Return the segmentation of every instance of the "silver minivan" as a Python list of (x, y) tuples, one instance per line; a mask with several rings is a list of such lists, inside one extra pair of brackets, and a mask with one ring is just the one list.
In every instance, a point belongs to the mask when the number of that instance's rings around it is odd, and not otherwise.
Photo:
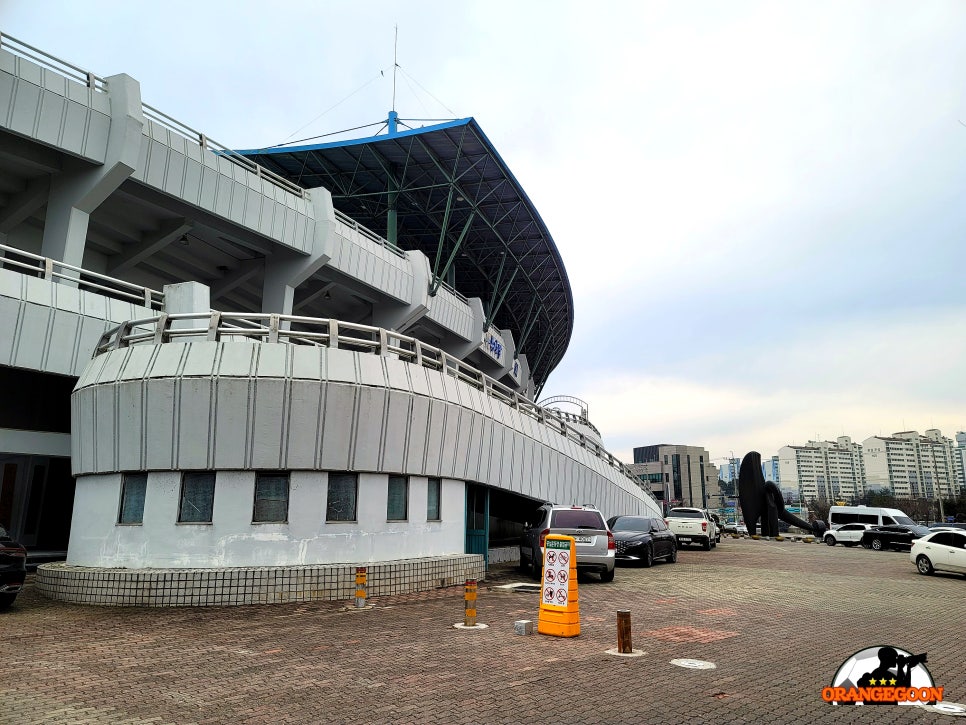
[(544, 540), (550, 534), (571, 536), (575, 538), (576, 564), (578, 572), (593, 572), (598, 574), (602, 582), (609, 582), (614, 579), (616, 547), (614, 536), (599, 510), (589, 505), (564, 506), (551, 504), (544, 504), (538, 508), (530, 522), (525, 526), (520, 543), (520, 567), (536, 578), (542, 577)]

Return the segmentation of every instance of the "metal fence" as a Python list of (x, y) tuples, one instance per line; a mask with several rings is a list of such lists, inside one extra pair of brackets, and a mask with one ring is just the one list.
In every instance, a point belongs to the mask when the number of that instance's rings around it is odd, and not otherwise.
[(23, 274), (77, 287), (81, 289), (96, 292), (105, 296), (145, 306), (152, 309), (161, 310), (164, 305), (164, 293), (152, 289), (93, 272), (49, 258), (34, 254), (6, 245), (0, 244), (0, 268), (15, 269)]
[[(142, 103), (142, 111), (146, 118), (172, 131), (240, 167), (300, 198), (309, 199), (310, 195), (308, 191), (217, 142), (146, 103)], [(16, 56), (24, 58), (73, 81), (79, 82), (98, 92), (106, 92), (110, 89), (108, 81), (90, 71), (81, 68), (6, 34), (0, 33), (0, 47)]]
[(546, 409), (473, 367), (441, 350), (412, 337), (386, 329), (331, 319), (260, 313), (230, 313), (214, 312), (166, 314), (126, 322), (104, 333), (95, 349), (95, 355), (136, 344), (161, 344), (178, 340), (203, 339), (209, 341), (248, 339), (262, 342), (317, 346), (392, 357), (443, 372), (456, 378), (566, 437), (622, 473), (630, 483), (656, 501), (652, 493), (643, 487), (626, 466), (595, 441), (571, 427), (559, 411)]

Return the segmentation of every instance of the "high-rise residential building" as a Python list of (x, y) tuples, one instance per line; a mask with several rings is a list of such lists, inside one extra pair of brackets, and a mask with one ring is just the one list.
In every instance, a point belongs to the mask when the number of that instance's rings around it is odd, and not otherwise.
[(779, 464), (779, 455), (774, 455), (767, 459), (763, 458), (762, 461), (762, 472), (766, 481), (770, 480), (781, 486), (781, 476)]
[(682, 445), (660, 444), (634, 448), (634, 463), (630, 466), (632, 474), (641, 479), (657, 499), (662, 499), (671, 505), (692, 506), (702, 508), (717, 507), (719, 496), (717, 467), (710, 464), (708, 451), (702, 447)]
[(916, 431), (905, 431), (896, 433), (891, 436), (873, 436), (863, 441), (862, 450), (868, 488), (889, 488), (897, 498), (930, 498), (959, 496), (954, 465), (955, 451), (952, 440), (943, 436), (938, 429), (928, 429), (923, 436)]
[(966, 432), (960, 431), (955, 434), (955, 444), (953, 450), (953, 460), (954, 470), (959, 496), (966, 496)]
[(719, 467), (719, 479), (727, 483), (728, 482), (737, 481), (739, 476), (741, 459), (732, 457), (727, 459), (727, 462)]
[(816, 499), (828, 501), (852, 500), (864, 494), (864, 479), (861, 447), (846, 436), (840, 436), (834, 441), (810, 441), (805, 446), (784, 446), (779, 450), (778, 463), (781, 487), (791, 490), (796, 490), (805, 501)]

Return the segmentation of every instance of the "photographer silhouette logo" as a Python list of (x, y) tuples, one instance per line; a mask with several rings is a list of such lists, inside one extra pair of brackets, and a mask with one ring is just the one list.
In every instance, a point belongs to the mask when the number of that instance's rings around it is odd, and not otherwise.
[(927, 653), (914, 654), (893, 646), (876, 646), (861, 650), (850, 657), (840, 666), (835, 675), (831, 686), (822, 689), (822, 699), (835, 705), (849, 704), (860, 705), (935, 705), (943, 700), (943, 688), (935, 686), (934, 680), (926, 667)]

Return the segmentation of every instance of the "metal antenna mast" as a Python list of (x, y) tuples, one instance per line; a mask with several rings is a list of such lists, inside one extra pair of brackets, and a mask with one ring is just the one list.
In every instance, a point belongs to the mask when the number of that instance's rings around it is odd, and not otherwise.
[(392, 112), (395, 112), (396, 88), (396, 80), (398, 65), (397, 59), (398, 39), (398, 24), (394, 26), (395, 31), (394, 48), (393, 82)]

